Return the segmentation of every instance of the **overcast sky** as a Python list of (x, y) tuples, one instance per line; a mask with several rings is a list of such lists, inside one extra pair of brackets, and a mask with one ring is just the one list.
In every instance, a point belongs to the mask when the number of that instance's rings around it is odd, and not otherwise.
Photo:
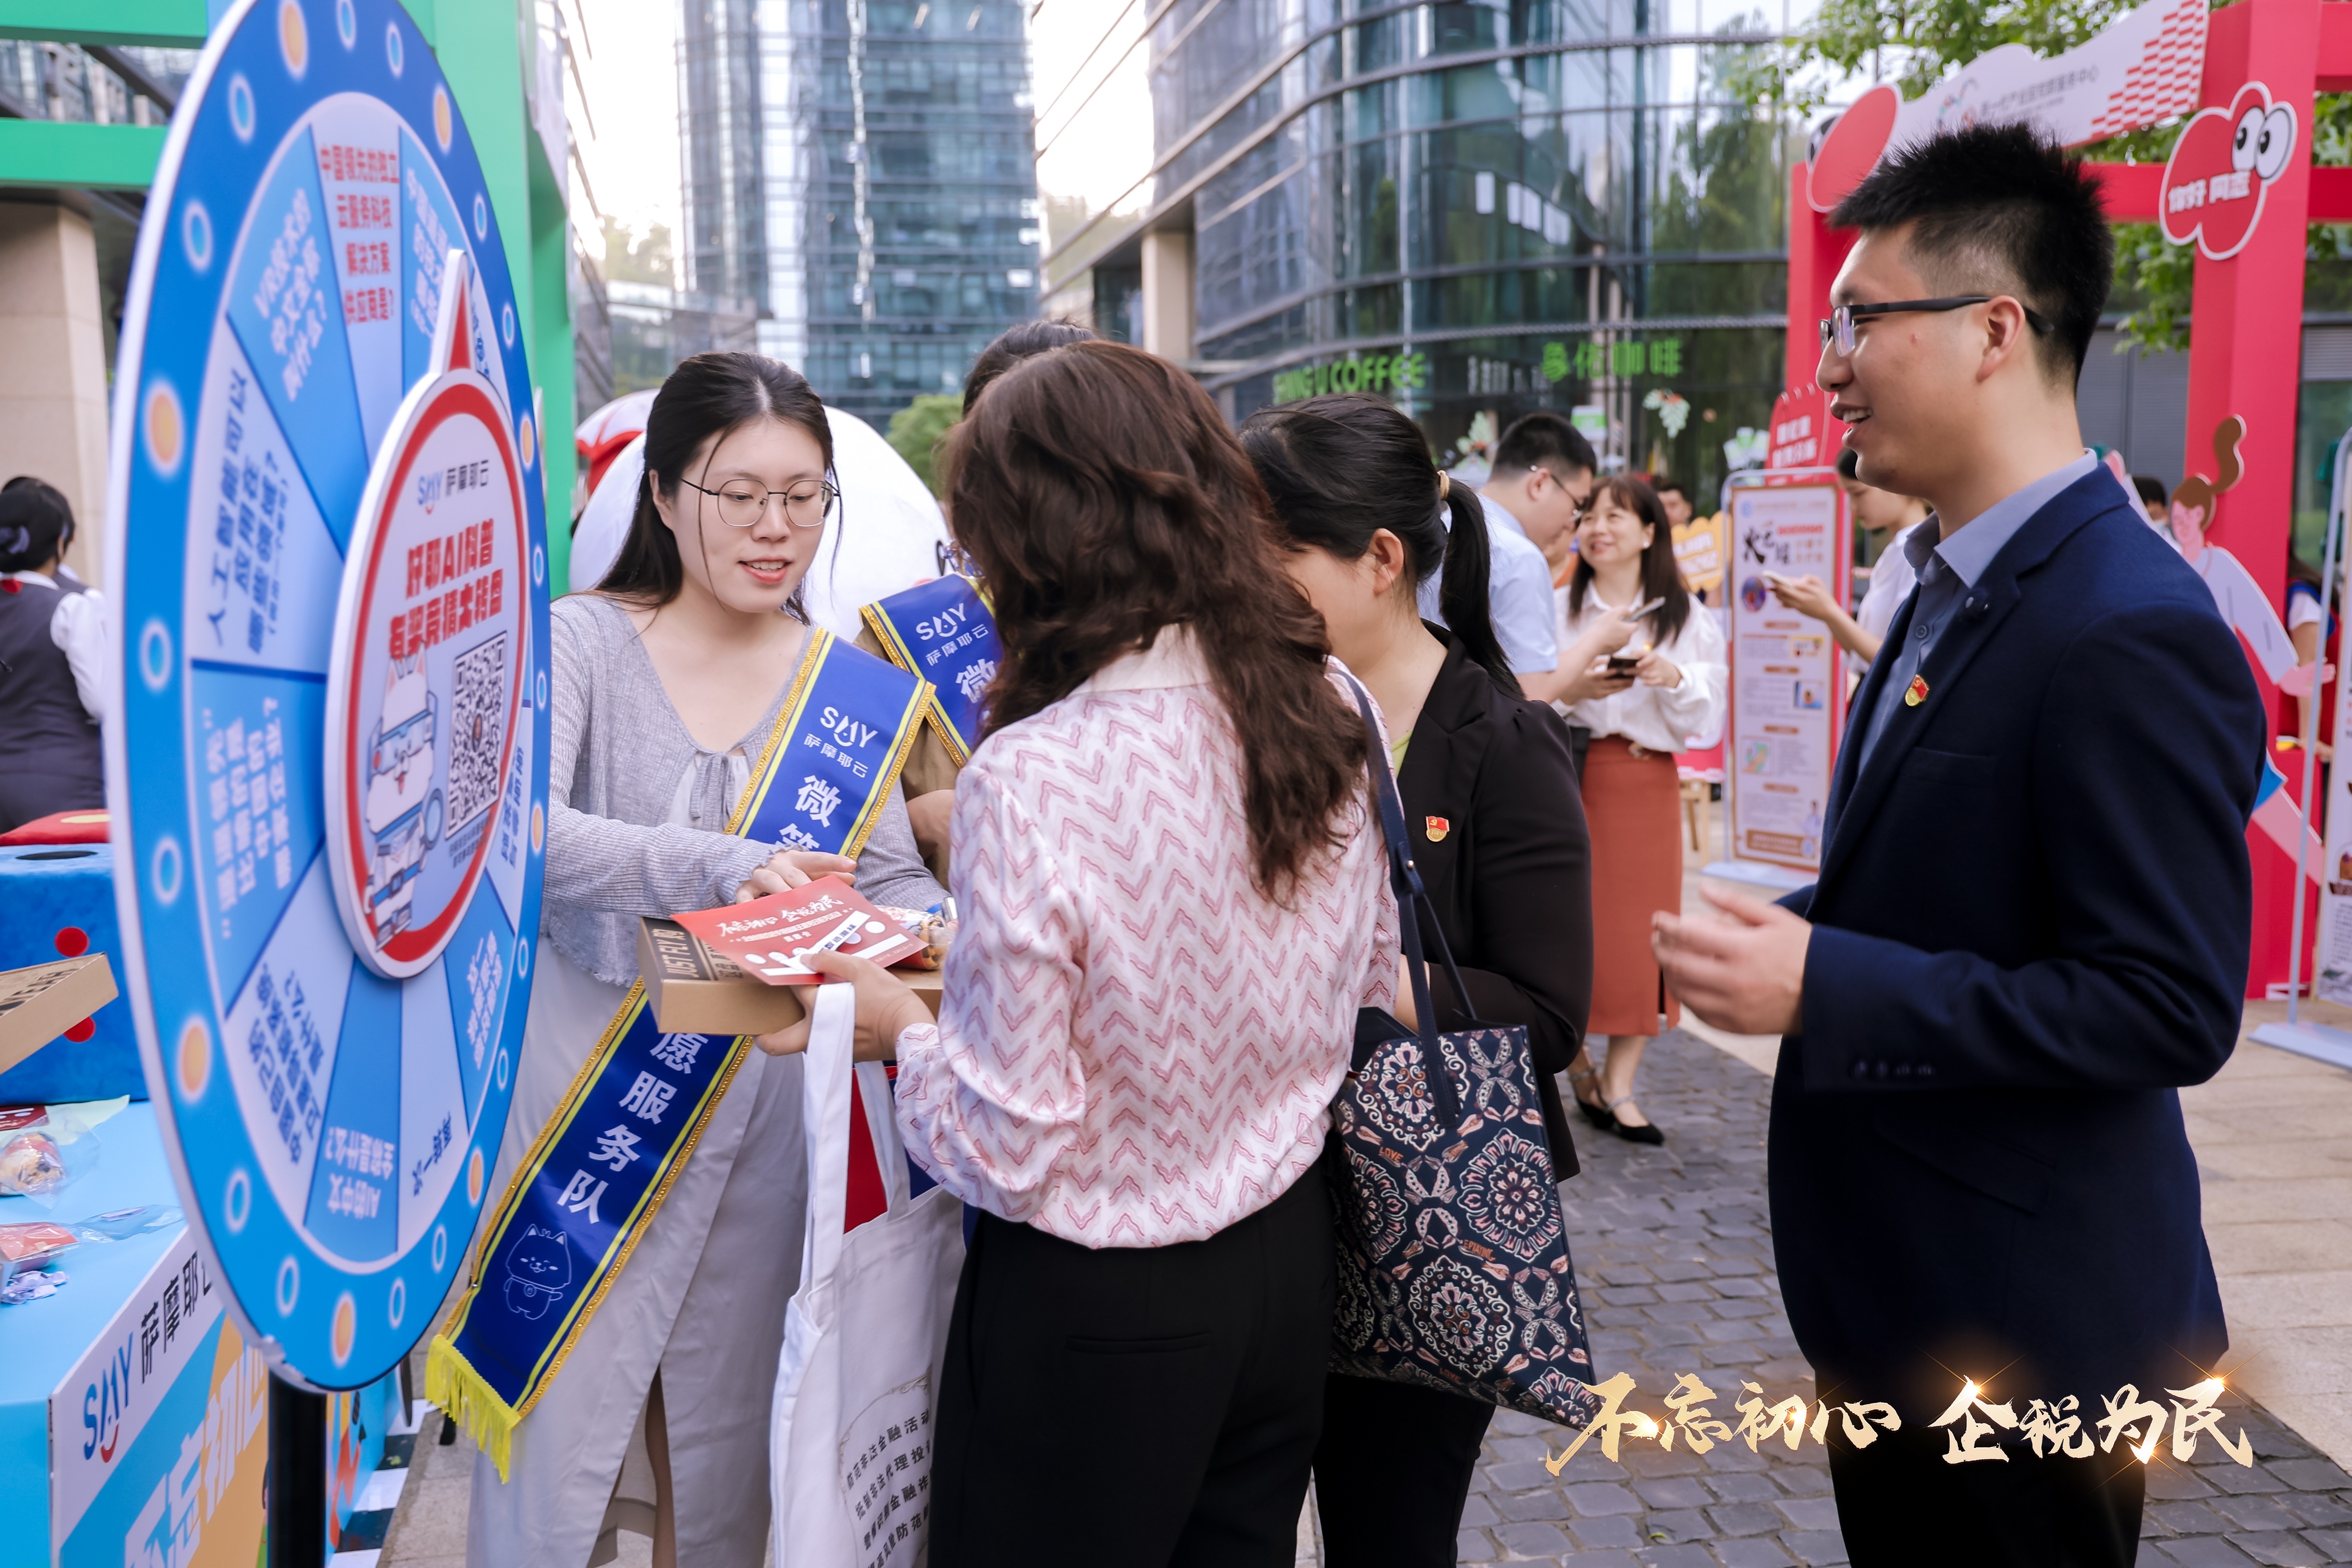
[[(640, 231), (655, 221), (675, 226), (678, 212), (679, 163), (675, 44), (677, 0), (570, 0), (586, 37), (574, 37), (574, 54), (586, 91), (586, 113), (582, 113), (578, 83), (571, 87), (573, 130), (599, 211)], [(575, 217), (583, 233), (593, 236), (598, 228), (575, 173), (572, 177)]]

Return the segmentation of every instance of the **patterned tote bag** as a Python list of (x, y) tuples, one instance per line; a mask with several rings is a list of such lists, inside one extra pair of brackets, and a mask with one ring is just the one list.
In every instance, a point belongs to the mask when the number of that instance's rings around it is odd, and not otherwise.
[[(1360, 1012), (1351, 1068), (1334, 1103), (1325, 1158), (1337, 1218), (1339, 1290), (1330, 1365), (1336, 1373), (1438, 1388), (1580, 1428), (1598, 1413), (1590, 1351), (1525, 1027), (1479, 1025), (1438, 1034), (1416, 913), (1428, 900), (1408, 853), (1404, 817), (1366, 692), (1355, 687), (1372, 741), (1370, 771), (1421, 1029), (1417, 1035), (1381, 1008)], [(1441, 934), (1437, 952), (1457, 999), (1468, 995)]]

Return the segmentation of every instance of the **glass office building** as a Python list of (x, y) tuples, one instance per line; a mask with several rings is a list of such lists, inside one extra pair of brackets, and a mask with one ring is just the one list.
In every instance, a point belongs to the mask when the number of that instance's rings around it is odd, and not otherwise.
[(751, 301), (761, 350), (803, 369), (824, 398), (880, 426), (918, 394), (956, 392), (973, 356), (1008, 324), (1035, 314), (1038, 226), (1024, 0), (687, 0), (682, 12), (679, 57), (684, 183), (682, 266), (686, 290), (707, 298)]
[[(1787, 0), (1502, 0), (1417, 5), (1360, 0), (1138, 0), (1064, 80), (1047, 80), (1038, 134), (1040, 182), (1053, 229), (1045, 263), (1051, 311), (1084, 311), (1100, 330), (1186, 359), (1233, 416), (1320, 390), (1379, 390), (1398, 399), (1447, 451), (1538, 406), (1577, 412), (1608, 460), (1715, 487), (1768, 415), (1783, 370), (1788, 169), (1804, 153), (1801, 132), (1749, 110), (1737, 97), (1738, 74), (1792, 23)], [(1072, 7), (1050, 3), (1035, 26), (1073, 25)], [(1129, 148), (1127, 169), (1110, 168), (1101, 148)]]

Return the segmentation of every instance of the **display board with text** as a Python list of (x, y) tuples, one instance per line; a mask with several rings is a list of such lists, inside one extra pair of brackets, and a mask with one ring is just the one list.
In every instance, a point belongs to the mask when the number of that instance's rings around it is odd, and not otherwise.
[(1830, 789), (1843, 725), (1846, 676), (1841, 650), (1824, 624), (1780, 605), (1769, 578), (1817, 576), (1842, 604), (1850, 591), (1850, 521), (1844, 497), (1834, 482), (1791, 482), (1731, 490), (1729, 595), (1732, 690), (1727, 758), (1733, 857), (1811, 873), (1819, 870)]
[[(2312, 995), (2331, 1003), (2352, 1007), (2352, 769), (2341, 765), (2316, 771), (2316, 783), (2329, 792), (2318, 812), (2305, 814), (2324, 823), (2325, 849), (2317, 873), (2320, 889), (2318, 925), (2313, 960)], [(2333, 712), (2333, 733), (2325, 736), (2336, 758), (2352, 758), (2345, 748), (2352, 738), (2352, 705), (2342, 699), (2340, 687)], [(2322, 654), (2332, 657), (2337, 679), (2342, 679), (2347, 653), (2338, 616), (2337, 647)]]

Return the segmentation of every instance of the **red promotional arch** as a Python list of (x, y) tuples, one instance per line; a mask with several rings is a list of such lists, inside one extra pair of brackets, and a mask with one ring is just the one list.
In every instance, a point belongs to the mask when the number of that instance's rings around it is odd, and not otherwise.
[[(2307, 223), (2352, 222), (2352, 168), (2312, 168), (2310, 137), (2315, 94), (2352, 90), (2352, 5), (2340, 0), (2251, 0), (2203, 16), (2205, 0), (2144, 5), (2093, 43), (2050, 62), (2000, 50), (1929, 90), (1943, 102), (1903, 105), (1891, 87), (1873, 88), (1824, 137), (1812, 160), (1791, 169), (1786, 409), (1812, 411), (1836, 435), (1812, 376), (1819, 361), (1818, 321), (1828, 315), (1830, 287), (1854, 238), (1829, 225), (1825, 211), (1868, 172), (1906, 120), (1999, 115), (2007, 101), (2077, 100), (2035, 118), (2068, 142), (2088, 141), (2196, 110), (2168, 164), (2094, 163), (2113, 222), (2158, 222), (2171, 241), (2197, 245), (2185, 465), (2213, 491), (2206, 532), (2242, 562), (2274, 611), (2284, 605), (2291, 531)], [(2251, 837), (2256, 901), (2248, 994), (2257, 996), (2288, 979), (2294, 863), (2267, 837)], [(2233, 416), (2243, 424), (2237, 483), (2215, 471), (2215, 437)], [(2249, 648), (2249, 660), (2273, 712), (2282, 710), (2275, 682)], [(1970, 101), (1977, 66), (1986, 67), (2006, 93)]]

